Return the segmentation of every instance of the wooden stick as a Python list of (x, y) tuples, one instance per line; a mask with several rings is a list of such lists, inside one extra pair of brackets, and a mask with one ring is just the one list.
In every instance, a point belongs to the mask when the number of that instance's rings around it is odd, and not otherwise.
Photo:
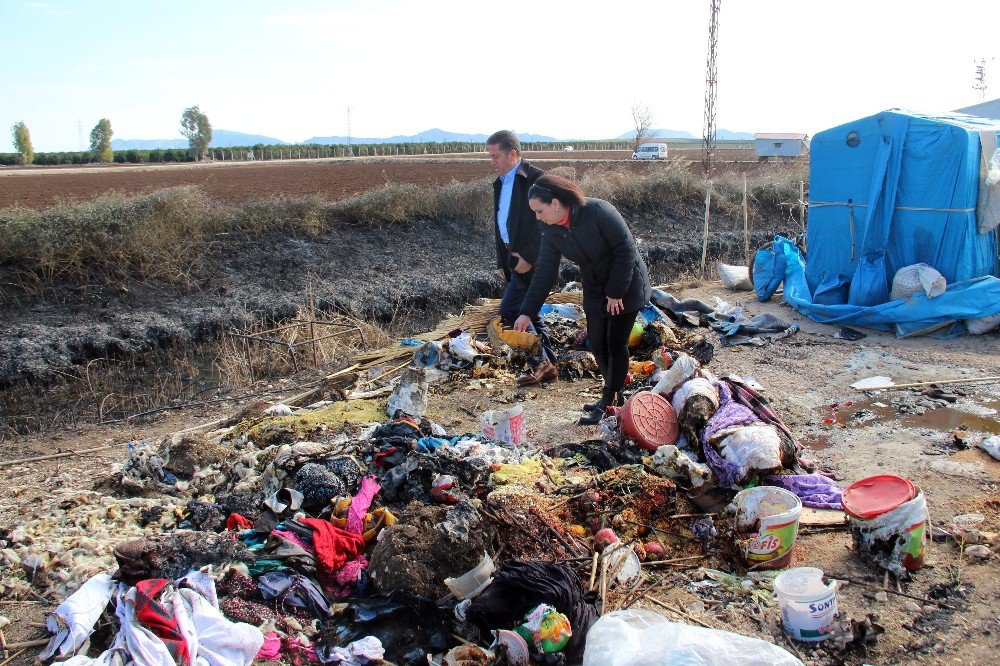
[(641, 596), (649, 601), (663, 608), (679, 615), (705, 628), (714, 629), (711, 626), (679, 609), (657, 599), (648, 594), (644, 594)]
[(971, 378), (942, 380), (938, 380), (901, 384), (894, 384), (872, 387), (857, 389), (863, 392), (920, 387), (924, 386), (954, 384), (972, 383), (990, 381), (1000, 381), (1000, 376), (989, 376), (991, 377)]
[(599, 555), (596, 551), (593, 556), (593, 559), (591, 571), (590, 582), (589, 580), (588, 590), (592, 591), (594, 588), (596, 580), (596, 576), (598, 564)]
[(711, 181), (708, 181), (708, 187), (706, 191), (705, 212), (704, 219), (703, 242), (701, 261), (701, 277), (705, 276), (707, 253), (707, 248), (709, 236), (710, 207), (711, 203)]
[(743, 175), (743, 207), (744, 229), (745, 253), (745, 262), (748, 269), (750, 265), (750, 252), (749, 241), (750, 243), (748, 224), (748, 199), (747, 178), (745, 172)]
[(959, 610), (957, 607), (943, 602), (889, 589), (886, 581), (885, 587), (880, 586), (876, 583), (870, 583), (835, 574), (827, 574), (827, 577), (834, 580), (842, 580), (865, 587), (876, 589), (881, 589), (887, 593), (925, 603), (933, 604), (946, 609), (953, 610)]
[(662, 560), (643, 562), (643, 566), (668, 565), (694, 560), (705, 559), (708, 555), (699, 555), (697, 556), (691, 556)]
[(805, 213), (806, 207), (804, 201), (804, 181), (800, 180), (799, 195), (799, 200), (798, 204), (799, 208), (799, 216), (801, 229), (802, 233), (806, 231), (805, 220)]
[(326, 376), (325, 379), (332, 379), (337, 377), (348, 373), (358, 368), (359, 364), (355, 363), (355, 364), (334, 373)]
[(606, 608), (607, 582), (607, 575), (610, 562), (607, 558), (602, 558), (601, 571), (600, 591), (601, 607), (601, 614), (605, 614)]
[(0, 462), (0, 468), (25, 463), (36, 462), (61, 458), (100, 451), (122, 446), (122, 444), (111, 444), (98, 447), (84, 449), (80, 449), (53, 454), (39, 456), (35, 456)]
[(33, 640), (9, 643), (5, 646), (9, 649), (15, 649), (37, 647), (45, 645), (49, 642), (50, 638), (42, 638)]
[(690, 513), (688, 514), (677, 514), (671, 516), (668, 518), (673, 519), (698, 518), (712, 516), (716, 516), (716, 513)]
[(2, 662), (0, 662), (0, 666), (5, 666), (11, 662), (25, 652), (27, 648), (23, 648), (18, 651)]

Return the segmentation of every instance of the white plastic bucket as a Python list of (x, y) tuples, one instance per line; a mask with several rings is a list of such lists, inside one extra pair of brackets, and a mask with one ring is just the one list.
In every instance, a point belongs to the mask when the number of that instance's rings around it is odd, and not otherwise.
[(754, 570), (780, 569), (790, 563), (797, 535), (802, 505), (798, 497), (789, 491), (773, 486), (760, 486), (738, 492), (732, 502), (736, 515), (736, 526), (741, 531), (754, 530), (754, 534), (745, 547), (745, 555), (748, 563)]
[(484, 436), (491, 441), (502, 442), (513, 445), (519, 445), (524, 443), (526, 439), (526, 431), (522, 405), (517, 405), (507, 410), (489, 410), (480, 415), (480, 420)]
[(787, 633), (797, 641), (816, 642), (829, 638), (833, 631), (837, 609), (836, 583), (824, 584), (822, 580), (823, 570), (811, 567), (799, 567), (785, 570), (774, 579), (774, 591), (779, 601), (783, 625)]

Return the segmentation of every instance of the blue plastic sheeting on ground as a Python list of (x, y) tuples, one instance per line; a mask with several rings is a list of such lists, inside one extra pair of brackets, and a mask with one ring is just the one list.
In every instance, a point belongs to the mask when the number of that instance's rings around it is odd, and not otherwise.
[(814, 303), (806, 278), (805, 267), (798, 249), (792, 241), (778, 235), (774, 242), (774, 250), (785, 255), (786, 270), (784, 282), (784, 300), (799, 312), (820, 323), (863, 327), (894, 332), (901, 337), (933, 332), (934, 337), (953, 337), (965, 333), (964, 320), (984, 317), (1000, 313), (1000, 279), (988, 276), (951, 283), (944, 293), (934, 298), (928, 298), (922, 291), (904, 300), (896, 300), (873, 306), (863, 306), (844, 304), (827, 305)]
[(939, 271), (950, 284), (998, 274), (996, 229), (979, 235), (976, 217), (981, 165), (980, 132), (1000, 131), (1000, 123), (966, 116), (934, 116), (898, 111), (887, 111), (818, 133), (811, 142), (808, 243), (805, 279), (810, 290), (819, 300), (859, 306), (877, 306), (887, 300), (892, 279), (898, 269), (917, 263), (927, 263)]

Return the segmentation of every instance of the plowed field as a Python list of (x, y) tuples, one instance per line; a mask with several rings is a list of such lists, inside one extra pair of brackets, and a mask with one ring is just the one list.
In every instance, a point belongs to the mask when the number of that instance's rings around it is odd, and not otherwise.
[[(240, 204), (252, 199), (265, 199), (279, 194), (295, 196), (317, 194), (335, 200), (379, 187), (389, 182), (414, 184), (423, 186), (445, 184), (453, 180), (468, 181), (493, 175), (486, 158), (464, 154), (455, 156), (371, 158), (224, 163), (55, 167), (0, 168), (0, 208), (16, 205), (31, 208), (45, 208), (61, 202), (87, 200), (110, 190), (135, 193), (183, 185), (200, 186), (210, 197), (232, 204)], [(545, 169), (561, 166), (574, 166), (579, 174), (596, 167), (619, 166), (639, 171), (660, 167), (662, 163), (629, 161), (630, 151), (577, 151), (572, 153), (548, 152), (527, 155), (528, 159)], [(719, 157), (727, 169), (754, 169), (752, 150), (729, 150)], [(700, 157), (698, 150), (673, 150), (670, 159), (692, 162), (692, 168), (702, 168), (696, 162)]]

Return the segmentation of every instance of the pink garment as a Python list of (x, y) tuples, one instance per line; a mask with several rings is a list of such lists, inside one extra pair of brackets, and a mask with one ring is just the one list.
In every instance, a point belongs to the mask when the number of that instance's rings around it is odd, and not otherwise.
[(346, 531), (356, 534), (362, 534), (364, 527), (364, 519), (374, 499), (375, 495), (379, 492), (381, 488), (375, 476), (371, 475), (363, 478), (360, 489), (353, 499), (349, 509), (346, 521)]
[(264, 643), (256, 656), (257, 660), (276, 660), (280, 658), (281, 654), (281, 638), (277, 632), (269, 632), (265, 637)]
[(292, 532), (274, 529), (276, 530), (272, 530), (272, 534), (279, 536), (300, 547), (307, 552), (311, 554), (315, 554), (315, 548), (310, 544), (306, 542), (298, 535)]
[(300, 643), (286, 636), (284, 643), (284, 647), (286, 658), (294, 666), (300, 666), (304, 664), (320, 662), (314, 645), (304, 646)]

